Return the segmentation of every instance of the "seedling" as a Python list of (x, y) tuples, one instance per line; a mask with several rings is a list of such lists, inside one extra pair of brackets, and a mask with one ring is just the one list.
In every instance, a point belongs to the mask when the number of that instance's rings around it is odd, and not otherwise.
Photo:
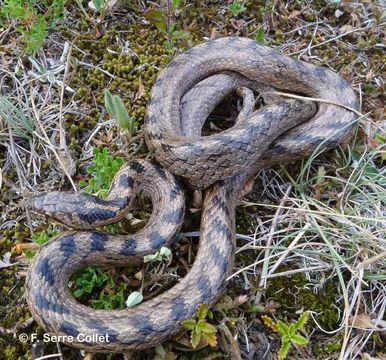
[(191, 335), (190, 342), (193, 348), (196, 348), (202, 340), (207, 344), (214, 348), (217, 344), (217, 339), (215, 333), (218, 331), (215, 327), (207, 322), (206, 318), (212, 319), (213, 315), (211, 311), (209, 311), (206, 304), (201, 304), (197, 312), (197, 320), (193, 319), (189, 319), (183, 322), (183, 327), (187, 330), (191, 331)]
[(151, 262), (160, 262), (166, 260), (166, 261), (170, 259), (171, 254), (171, 250), (169, 248), (165, 247), (161, 247), (161, 249), (154, 254), (146, 255), (144, 257), (144, 263)]
[(120, 128), (126, 130), (129, 134), (130, 137), (133, 136), (136, 131), (136, 126), (134, 117), (130, 117), (121, 98), (117, 95), (112, 95), (108, 89), (105, 89), (105, 105), (106, 109), (110, 116), (116, 120)]
[(242, 13), (246, 11), (246, 7), (244, 6), (243, 2), (236, 0), (235, 0), (230, 4), (228, 5), (228, 9), (232, 14), (235, 17)]
[(308, 320), (309, 316), (309, 312), (304, 312), (299, 318), (297, 322), (290, 324), (286, 324), (279, 320), (276, 324), (269, 316), (263, 315), (262, 319), (266, 326), (270, 328), (274, 331), (280, 333), (282, 337), (281, 340), (281, 346), (280, 350), (278, 354), (279, 359), (285, 359), (290, 349), (292, 344), (303, 346), (308, 343), (308, 339), (301, 335), (296, 333), (303, 329)]
[(95, 164), (87, 167), (86, 171), (94, 177), (88, 180), (83, 180), (79, 182), (80, 186), (85, 188), (85, 190), (89, 193), (95, 194), (103, 198), (107, 196), (109, 188), (113, 178), (123, 164), (124, 163), (124, 159), (120, 157), (114, 158), (110, 155), (107, 149), (99, 150), (98, 148), (94, 148), (93, 151)]

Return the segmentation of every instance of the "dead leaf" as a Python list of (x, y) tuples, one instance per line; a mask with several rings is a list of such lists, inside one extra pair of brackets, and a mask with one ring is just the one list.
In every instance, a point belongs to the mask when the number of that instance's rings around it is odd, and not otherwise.
[(296, 18), (300, 15), (302, 14), (303, 10), (296, 10), (292, 11), (288, 17), (288, 19)]
[(145, 93), (145, 88), (141, 80), (141, 78), (139, 78), (139, 83), (137, 97), (136, 99), (139, 99), (143, 97)]
[(368, 315), (364, 314), (360, 314), (355, 317), (353, 316), (350, 317), (349, 321), (352, 326), (363, 330), (382, 330), (373, 324), (372, 321)]

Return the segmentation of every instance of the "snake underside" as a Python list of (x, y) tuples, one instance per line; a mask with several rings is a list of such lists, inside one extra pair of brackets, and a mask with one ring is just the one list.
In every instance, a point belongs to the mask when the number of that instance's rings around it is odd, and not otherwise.
[[(279, 91), (328, 100), (356, 109), (358, 105), (354, 92), (346, 81), (330, 70), (294, 60), (246, 38), (229, 37), (207, 42), (195, 47), (173, 60), (159, 76), (153, 88), (146, 115), (144, 130), (148, 146), (159, 165), (143, 160), (135, 160), (123, 167), (116, 176), (107, 199), (102, 200), (90, 195), (65, 192), (46, 193), (30, 200), (30, 207), (35, 211), (49, 215), (61, 222), (81, 230), (64, 233), (43, 246), (30, 267), (26, 282), (28, 304), (34, 317), (48, 332), (75, 337), (79, 334), (108, 336), (109, 341), (104, 343), (73, 341), (69, 345), (90, 351), (105, 352), (121, 352), (153, 346), (164, 341), (179, 330), (182, 321), (194, 316), (200, 303), (212, 305), (221, 293), (233, 268), (236, 200), (246, 180), (260, 168), (286, 162), (309, 155), (320, 146), (330, 148), (347, 141), (352, 133), (355, 119), (353, 112), (336, 105), (299, 100), (287, 100), (272, 92)], [(199, 251), (188, 274), (169, 290), (157, 297), (130, 309), (108, 311), (91, 309), (77, 302), (68, 292), (68, 279), (75, 270), (90, 265), (121, 265), (140, 260), (144, 255), (155, 251), (172, 240), (182, 224), (184, 213), (184, 192), (176, 175), (195, 188), (207, 189), (202, 210)], [(153, 212), (147, 225), (138, 233), (128, 236), (115, 236), (89, 229), (118, 221), (125, 216), (135, 195), (142, 191), (149, 195), (153, 204)], [(234, 126), (221, 133), (205, 137), (201, 137), (201, 129), (206, 118), (225, 96), (235, 91), (243, 97), (243, 106)], [(254, 111), (255, 93), (260, 93), (266, 101), (267, 107)]]

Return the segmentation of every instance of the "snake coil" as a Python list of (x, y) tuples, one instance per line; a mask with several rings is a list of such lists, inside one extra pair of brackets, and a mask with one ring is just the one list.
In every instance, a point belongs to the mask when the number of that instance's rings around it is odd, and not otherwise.
[[(201, 303), (213, 304), (221, 293), (233, 268), (236, 201), (246, 180), (260, 168), (286, 162), (306, 156), (322, 144), (327, 149), (349, 140), (354, 127), (354, 113), (337, 105), (295, 100), (287, 101), (271, 92), (279, 90), (310, 97), (339, 102), (343, 105), (356, 109), (358, 105), (354, 92), (346, 81), (330, 70), (291, 59), (246, 38), (230, 37), (207, 42), (191, 49), (174, 60), (162, 71), (153, 87), (146, 114), (144, 130), (147, 144), (160, 166), (143, 160), (134, 160), (122, 168), (115, 177), (108, 198), (103, 200), (90, 195), (67, 192), (45, 193), (31, 199), (29, 205), (32, 210), (46, 214), (63, 223), (80, 230), (63, 233), (43, 246), (30, 267), (26, 280), (27, 300), (33, 316), (46, 331), (59, 335), (74, 337), (68, 345), (94, 352), (121, 352), (153, 346), (164, 341), (177, 332), (182, 321), (193, 316)], [(78, 303), (68, 292), (68, 279), (75, 270), (90, 265), (121, 265), (136, 260), (170, 242), (182, 224), (184, 213), (184, 192), (176, 175), (193, 187), (206, 190), (202, 213), (199, 248), (195, 261), (188, 274), (169, 290), (157, 297), (130, 309), (108, 311), (91, 309)], [(153, 214), (143, 230), (131, 236), (114, 236), (90, 229), (117, 221), (125, 216), (135, 195), (142, 190), (150, 195), (153, 205)], [(218, 134), (201, 138), (201, 129), (206, 118), (218, 103), (228, 94), (236, 90), (243, 98), (243, 106), (234, 127)], [(268, 106), (254, 111), (254, 95), (257, 91), (262, 94)], [(78, 334), (85, 336), (108, 336), (108, 342), (79, 341)]]

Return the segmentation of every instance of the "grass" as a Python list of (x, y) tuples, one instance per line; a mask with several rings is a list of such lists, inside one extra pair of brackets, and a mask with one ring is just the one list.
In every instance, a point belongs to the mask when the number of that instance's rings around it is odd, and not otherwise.
[[(200, 346), (193, 352), (188, 333), (151, 351), (132, 354), (132, 358), (147, 359), (193, 359), (234, 357), (275, 356), (279, 353), (282, 336), (264, 324), (264, 316), (269, 316), (274, 323), (294, 324), (302, 312), (309, 311), (310, 318), (303, 330), (310, 342), (304, 346), (292, 346), (286, 358), (347, 359), (381, 358), (385, 343), (383, 332), (385, 328), (386, 232), (386, 185), (383, 78), (384, 64), (382, 29), (385, 20), (381, 10), (376, 4), (353, 2), (347, 7), (315, 0), (313, 8), (306, 1), (274, 2), (231, 1), (226, 4), (181, 1), (153, 2), (145, 9), (140, 1), (129, 1), (126, 9), (116, 8), (95, 15), (84, 5), (85, 15), (74, 2), (68, 2), (64, 12), (68, 26), (78, 30), (77, 37), (66, 29), (58, 29), (50, 7), (30, 0), (26, 2), (32, 12), (13, 18), (2, 11), (1, 20), (8, 25), (0, 30), (2, 91), (0, 99), (0, 206), (3, 214), (0, 229), (0, 247), (2, 255), (30, 244), (32, 232), (39, 243), (63, 228), (50, 226), (26, 213), (22, 205), (32, 192), (77, 187), (94, 157), (93, 148), (108, 148), (111, 159), (144, 157), (148, 156), (140, 129), (151, 86), (160, 70), (176, 54), (208, 38), (227, 34), (246, 36), (294, 57), (338, 70), (350, 81), (361, 99), (364, 116), (359, 119), (360, 129), (351, 146), (326, 153), (316, 153), (305, 161), (260, 172), (255, 189), (239, 206), (236, 263), (226, 293), (212, 310), (214, 318), (209, 321), (217, 330), (217, 347)], [(129, 294), (139, 290), (145, 301), (173, 285), (189, 268), (197, 248), (198, 214), (188, 214), (179, 242), (171, 247), (173, 258), (166, 252), (156, 254), (140, 269), (86, 270), (72, 286), (85, 303), (101, 309), (122, 308)], [(0, 322), (0, 358), (19, 359), (29, 358), (29, 344), (23, 346), (7, 332), (19, 323), (23, 325), (29, 316), (23, 296), (23, 280), (28, 265), (26, 257), (13, 253), (10, 262), (19, 264), (2, 270), (0, 300), (3, 310)], [(135, 137), (125, 136), (109, 117), (104, 97), (106, 87), (121, 99), (137, 126)], [(43, 344), (44, 355), (62, 352), (63, 358), (82, 359), (79, 352), (66, 347)], [(85, 182), (91, 192), (108, 191), (109, 178), (93, 184)], [(108, 176), (113, 166), (100, 161)], [(117, 359), (122, 357), (100, 354), (99, 359)], [(33, 25), (41, 14), (47, 24)], [(17, 331), (34, 332), (38, 329), (34, 327)], [(28, 15), (30, 20), (25, 21), (20, 17)]]
[[(277, 196), (275, 203), (281, 203), (280, 213), (276, 212), (274, 217), (262, 223), (255, 232), (262, 235), (258, 238), (253, 238), (239, 249), (239, 253), (253, 249), (266, 251), (260, 253), (257, 261), (236, 273), (249, 272), (254, 268), (263, 264), (262, 280), (261, 285), (266, 286), (280, 276), (289, 277), (300, 272), (306, 274), (309, 288), (318, 294), (326, 281), (335, 281), (337, 294), (334, 301), (337, 308), (340, 323), (337, 328), (328, 330), (319, 325), (318, 318), (321, 314), (310, 313), (317, 328), (327, 334), (344, 332), (340, 358), (356, 358), (370, 339), (372, 332), (380, 331), (383, 327), (386, 294), (384, 284), (386, 269), (385, 236), (386, 215), (385, 211), (386, 195), (384, 187), (386, 179), (386, 170), (379, 168), (384, 147), (381, 143), (377, 149), (370, 149), (360, 143), (356, 143), (348, 153), (338, 149), (328, 163), (324, 156), (313, 156), (302, 164), (299, 175), (295, 178), (284, 168), (283, 177), (276, 173), (264, 174), (268, 182), (263, 191)], [(269, 205), (261, 203), (244, 203), (245, 206), (259, 206), (277, 209), (277, 205)], [(367, 319), (373, 330), (363, 328), (358, 319)], [(283, 197), (283, 188), (288, 187), (288, 180), (292, 185), (292, 191)], [(293, 269), (282, 272), (278, 271), (283, 263)], [(363, 330), (363, 334), (354, 336), (358, 328)], [(270, 247), (266, 248), (267, 240), (271, 240)], [(363, 294), (374, 294), (369, 297)]]

